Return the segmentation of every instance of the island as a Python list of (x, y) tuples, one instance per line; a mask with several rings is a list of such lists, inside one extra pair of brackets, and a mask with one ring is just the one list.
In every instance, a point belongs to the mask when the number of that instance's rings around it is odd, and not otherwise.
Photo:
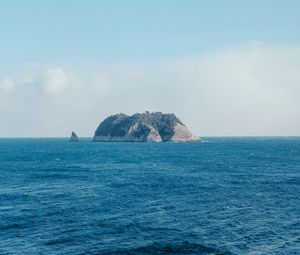
[(78, 137), (75, 132), (72, 132), (71, 136), (69, 140), (71, 142), (78, 142), (79, 141)]
[(100, 124), (95, 132), (93, 139), (94, 142), (109, 142), (113, 141), (120, 142), (184, 142), (199, 141), (200, 138), (192, 134), (175, 114), (165, 114), (161, 112), (151, 112), (153, 113), (148, 112), (142, 113), (137, 113), (131, 116), (122, 113), (113, 115), (103, 120)]

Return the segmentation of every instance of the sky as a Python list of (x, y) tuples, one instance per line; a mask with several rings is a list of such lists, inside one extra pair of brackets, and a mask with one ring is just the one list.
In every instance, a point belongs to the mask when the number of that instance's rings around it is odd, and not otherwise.
[(158, 111), (175, 113), (198, 136), (300, 136), (300, 1), (294, 0), (206, 0), (123, 1), (61, 0), (42, 1), (34, 0), (21, 1), (13, 0), (1, 0), (0, 8), (0, 137), (68, 137), (73, 130), (80, 136), (92, 136), (99, 123), (107, 116), (121, 112), (128, 114), (147, 111)]

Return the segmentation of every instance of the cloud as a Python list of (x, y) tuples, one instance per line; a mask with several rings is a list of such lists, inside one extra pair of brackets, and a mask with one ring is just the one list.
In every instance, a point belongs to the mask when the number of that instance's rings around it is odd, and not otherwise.
[[(258, 41), (251, 41), (248, 45), (213, 51), (198, 55), (140, 64), (116, 64), (99, 65), (80, 67), (75, 65), (71, 66), (47, 67), (40, 65), (29, 65), (26, 74), (21, 72), (5, 81), (0, 80), (0, 101), (1, 106), (0, 113), (4, 122), (0, 129), (0, 136), (64, 136), (69, 135), (70, 131), (75, 130), (81, 135), (92, 136), (95, 129), (101, 120), (108, 115), (119, 112), (132, 113), (145, 110), (154, 111), (175, 112), (197, 135), (300, 135), (300, 46), (276, 46), (268, 45)], [(13, 81), (12, 89), (8, 89), (9, 81)], [(18, 126), (19, 122), (24, 123), (21, 131)]]
[(28, 83), (38, 87), (40, 89), (45, 93), (51, 95), (58, 95), (65, 92), (71, 84), (71, 77), (61, 68), (58, 67), (54, 68), (50, 68), (45, 70), (41, 72), (35, 77), (30, 81)]
[(14, 89), (14, 85), (15, 85), (13, 80), (11, 78), (3, 77), (5, 78), (0, 78), (0, 92), (3, 93), (7, 94), (8, 93), (12, 93)]
[(250, 39), (249, 44), (252, 48), (260, 48), (266, 45), (264, 42), (257, 40), (251, 40)]

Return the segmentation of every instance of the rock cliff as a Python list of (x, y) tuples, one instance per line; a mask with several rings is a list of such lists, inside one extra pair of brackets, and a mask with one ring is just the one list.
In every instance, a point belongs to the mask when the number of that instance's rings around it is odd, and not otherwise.
[(136, 142), (161, 142), (198, 141), (200, 139), (192, 134), (182, 122), (173, 114), (164, 114), (160, 112), (151, 113), (147, 112), (145, 113), (137, 113), (131, 116), (128, 116), (124, 114), (119, 114), (113, 115), (107, 118), (102, 122), (101, 122), (94, 135), (93, 141), (113, 141)]

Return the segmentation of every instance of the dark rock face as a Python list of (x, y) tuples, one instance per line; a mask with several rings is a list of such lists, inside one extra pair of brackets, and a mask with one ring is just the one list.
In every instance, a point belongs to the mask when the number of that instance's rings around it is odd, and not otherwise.
[(196, 141), (200, 139), (194, 136), (179, 119), (173, 114), (164, 114), (160, 112), (151, 113), (147, 112), (145, 113), (137, 113), (131, 116), (128, 116), (124, 114), (119, 114), (113, 115), (107, 118), (100, 124), (95, 133), (93, 141), (122, 141), (153, 142), (164, 142), (171, 141), (175, 142), (180, 141)]
[(78, 137), (75, 132), (72, 132), (71, 136), (69, 140), (71, 142), (78, 142), (79, 141)]

